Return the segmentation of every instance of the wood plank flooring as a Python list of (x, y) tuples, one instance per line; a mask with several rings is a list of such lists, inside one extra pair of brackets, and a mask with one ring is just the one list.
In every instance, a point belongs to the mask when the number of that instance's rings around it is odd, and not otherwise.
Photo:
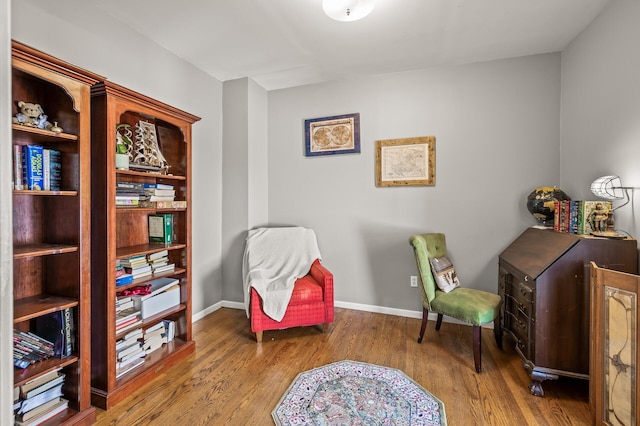
[(503, 350), (497, 349), (491, 329), (482, 330), (483, 372), (476, 375), (473, 364), (471, 327), (443, 322), (440, 332), (435, 332), (435, 323), (430, 321), (422, 344), (416, 343), (421, 321), (417, 319), (336, 308), (336, 320), (324, 335), (318, 326), (265, 332), (263, 344), (258, 345), (243, 310), (222, 308), (194, 324), (195, 352), (182, 363), (164, 372), (123, 402), (108, 411), (98, 410), (97, 425), (272, 425), (271, 412), (298, 373), (329, 363), (347, 359), (381, 365), (399, 369), (444, 402), (448, 424), (452, 426), (463, 425), (589, 425), (588, 381), (566, 378), (542, 383), (546, 394), (543, 398), (531, 396), (528, 390), (529, 379), (509, 338), (505, 338)]

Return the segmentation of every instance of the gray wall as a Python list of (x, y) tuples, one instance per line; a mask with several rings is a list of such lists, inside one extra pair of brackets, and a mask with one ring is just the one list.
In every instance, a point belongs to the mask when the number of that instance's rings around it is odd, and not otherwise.
[[(407, 239), (416, 232), (444, 232), (463, 285), (495, 292), (497, 288), (497, 256), (506, 245), (529, 225), (536, 224), (525, 208), (525, 197), (537, 186), (558, 184), (559, 173), (560, 55), (556, 53), (462, 66), (383, 75), (364, 79), (315, 85), (269, 92), (269, 222), (274, 223), (295, 223), (315, 229), (326, 266), (335, 273), (336, 285), (335, 300), (344, 303), (419, 311), (421, 306), (417, 290), (409, 287), (409, 277), (416, 274), (415, 261)], [(374, 181), (376, 140), (430, 135), (436, 136), (436, 186), (376, 188)], [(361, 113), (361, 154), (304, 157), (304, 119), (356, 112)]]
[(223, 257), (223, 280), (226, 284), (223, 289), (223, 300), (228, 301), (243, 302), (241, 265), (247, 229), (267, 224), (267, 211), (268, 201), (266, 152), (267, 148), (267, 91), (248, 78), (224, 82), (223, 99), (224, 130), (223, 135), (223, 180), (224, 184), (223, 199), (222, 247)]
[[(562, 132), (561, 155), (561, 183), (571, 197), (595, 199), (589, 190), (590, 183), (597, 177), (611, 174), (620, 176), (624, 186), (640, 187), (640, 55), (637, 44), (640, 39), (640, 2), (631, 0), (619, 0), (612, 3), (565, 51), (562, 58)], [(616, 211), (616, 228), (625, 231), (638, 239), (640, 228), (637, 220), (640, 194), (636, 189), (635, 201)], [(614, 207), (622, 203), (615, 202)]]

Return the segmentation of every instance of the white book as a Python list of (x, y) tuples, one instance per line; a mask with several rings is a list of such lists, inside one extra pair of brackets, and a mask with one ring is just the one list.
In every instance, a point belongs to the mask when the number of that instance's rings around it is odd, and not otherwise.
[(50, 188), (51, 179), (50, 178), (50, 172), (51, 168), (50, 165), (50, 149), (43, 149), (43, 163), (42, 167), (43, 175), (43, 189), (48, 191)]
[(120, 377), (144, 363), (144, 358), (136, 358), (134, 362), (116, 370), (116, 379), (120, 378)]
[(179, 280), (174, 278), (162, 277), (164, 278), (159, 278), (148, 282), (151, 286), (151, 291), (148, 295), (140, 296), (140, 301), (146, 300), (170, 288), (175, 285), (179, 284)]
[(168, 255), (168, 250), (163, 250), (161, 251), (149, 254), (148, 256), (148, 260), (150, 261), (156, 259), (169, 256)]
[(58, 373), (57, 377), (37, 387), (24, 392), (23, 397), (25, 399), (34, 397), (35, 396), (62, 383), (63, 383), (66, 375), (62, 373)]
[(163, 330), (164, 328), (164, 324), (161, 322), (158, 323), (150, 327), (145, 330), (145, 336), (148, 334), (152, 333), (154, 331), (162, 328)]

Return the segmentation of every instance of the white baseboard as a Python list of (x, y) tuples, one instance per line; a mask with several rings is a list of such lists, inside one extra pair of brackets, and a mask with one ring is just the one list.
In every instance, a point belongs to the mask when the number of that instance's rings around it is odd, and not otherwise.
[[(360, 304), (348, 302), (334, 301), (334, 307), (384, 314), (404, 317), (422, 319), (422, 311), (416, 311), (393, 308), (371, 305)], [(223, 307), (228, 308), (245, 310), (244, 302), (225, 301), (223, 300), (193, 315), (192, 321), (195, 322), (214, 312)], [(465, 325), (470, 325), (451, 317), (444, 316), (443, 322)], [(438, 315), (430, 311), (429, 316), (429, 320), (436, 321)], [(483, 324), (483, 328), (488, 328), (493, 329), (493, 323)]]

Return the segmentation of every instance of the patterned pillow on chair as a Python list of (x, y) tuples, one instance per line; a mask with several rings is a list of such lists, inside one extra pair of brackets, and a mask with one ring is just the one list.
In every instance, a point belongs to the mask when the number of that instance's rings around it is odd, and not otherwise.
[(430, 259), (431, 268), (437, 285), (443, 292), (447, 293), (460, 286), (458, 278), (454, 268), (450, 260), (446, 256)]

